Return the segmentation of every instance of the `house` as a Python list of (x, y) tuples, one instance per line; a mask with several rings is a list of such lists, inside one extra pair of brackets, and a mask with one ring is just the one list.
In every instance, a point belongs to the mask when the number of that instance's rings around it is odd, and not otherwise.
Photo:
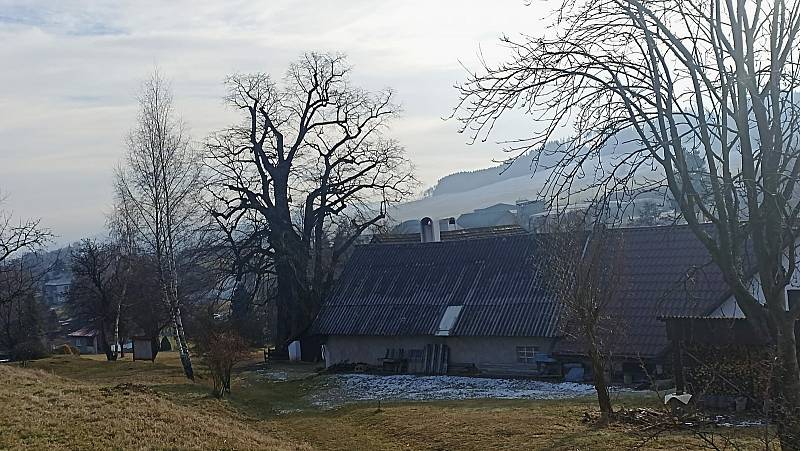
[(66, 302), (70, 287), (71, 287), (72, 279), (69, 274), (61, 274), (56, 277), (44, 283), (43, 295), (46, 304), (52, 306), (62, 305)]
[[(714, 313), (731, 297), (719, 268), (713, 263), (710, 255), (687, 225), (638, 227), (614, 229), (613, 233), (621, 234), (621, 285), (616, 291), (616, 295), (606, 307), (606, 316), (614, 321), (613, 334), (603, 337), (604, 343), (613, 360), (612, 376), (632, 380), (660, 376), (671, 363), (669, 352), (670, 345), (662, 317), (673, 316), (705, 316)], [(559, 342), (553, 355), (561, 362), (585, 361), (580, 339), (566, 339)], [(540, 239), (546, 239), (546, 234), (542, 234)]]
[(470, 213), (466, 213), (459, 216), (457, 221), (458, 226), (462, 228), (475, 228), (510, 225), (516, 225), (518, 220), (516, 214), (516, 206), (508, 204), (499, 203), (488, 207), (477, 209)]
[(409, 366), (424, 366), (429, 359), (441, 359), (442, 353), (447, 353), (447, 366), (471, 366), (480, 372), (495, 369), (537, 372), (542, 362), (538, 360), (550, 354), (558, 336), (558, 305), (536, 280), (535, 242), (518, 226), (495, 229), (471, 229), (443, 232), (439, 241), (433, 242), (409, 242), (408, 236), (386, 236), (377, 238), (375, 243), (356, 247), (332, 294), (323, 305), (312, 328), (314, 333), (326, 336), (325, 357), (327, 366), (347, 362), (379, 365), (384, 359), (395, 360), (402, 350)]
[[(404, 365), (394, 370), (429, 372), (428, 360), (446, 360), (445, 370), (469, 368), (484, 374), (542, 375), (563, 370), (559, 365), (587, 363), (580, 340), (562, 334), (560, 301), (548, 290), (548, 276), (541, 264), (548, 234), (531, 234), (516, 225), (442, 232), (431, 241), (414, 234), (376, 236), (372, 243), (356, 247), (332, 293), (323, 304), (311, 330), (324, 337), (326, 366), (355, 362), (378, 366), (404, 361)], [(679, 314), (706, 316), (722, 306), (729, 296), (721, 275), (704, 248), (686, 226), (614, 229), (613, 233), (622, 233), (623, 281), (607, 310), (617, 325), (605, 342), (614, 360), (614, 372), (621, 376), (632, 376), (644, 363), (655, 373), (663, 372), (669, 344), (661, 317)]]
[(99, 347), (99, 337), (100, 333), (95, 328), (89, 327), (84, 327), (67, 335), (70, 345), (78, 349), (81, 354), (96, 354), (100, 352)]

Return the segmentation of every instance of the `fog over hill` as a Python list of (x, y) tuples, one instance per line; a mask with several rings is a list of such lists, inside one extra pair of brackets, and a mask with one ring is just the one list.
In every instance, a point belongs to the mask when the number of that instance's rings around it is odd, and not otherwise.
[(427, 190), (422, 198), (401, 204), (389, 211), (390, 218), (396, 222), (428, 216), (441, 218), (458, 215), (499, 203), (513, 204), (519, 200), (533, 200), (538, 198), (539, 191), (546, 181), (550, 171), (539, 170), (534, 174), (532, 170), (532, 162), (533, 154), (527, 154), (519, 157), (511, 164), (502, 163), (488, 168), (472, 171), (457, 172), (443, 177), (432, 187)]
[[(446, 177), (456, 177), (457, 183), (448, 184), (443, 193), (438, 194), (435, 186), (432, 194), (426, 197), (399, 205), (389, 212), (391, 218), (397, 222), (429, 216), (442, 218), (443, 217), (456, 216), (499, 203), (507, 203), (512, 204), (521, 199), (537, 199), (537, 193), (546, 178), (546, 174), (537, 174), (532, 178), (530, 171), (525, 175), (507, 178), (506, 174), (500, 175), (495, 172), (492, 176), (495, 181), (486, 183), (490, 178), (483, 175), (496, 168), (492, 168), (472, 173), (459, 173)], [(456, 191), (452, 186), (464, 186), (466, 190)], [(470, 176), (477, 173), (475, 177)]]
[[(563, 143), (549, 142), (540, 154), (539, 162), (534, 161), (535, 151), (520, 156), (511, 163), (501, 163), (485, 169), (457, 172), (443, 177), (432, 187), (425, 191), (422, 198), (398, 205), (388, 212), (392, 221), (398, 223), (427, 216), (439, 218), (454, 217), (500, 203), (513, 204), (520, 200), (548, 200), (540, 198), (540, 192), (548, 181), (552, 171), (548, 169), (557, 165), (562, 156), (559, 146)], [(639, 146), (632, 131), (626, 130), (617, 134), (617, 139), (608, 141), (600, 152), (607, 170), (611, 170), (618, 159), (638, 150)], [(585, 178), (576, 178), (572, 180), (572, 192), (576, 193), (593, 181), (591, 176), (597, 161), (590, 157), (584, 165)], [(656, 179), (660, 177), (658, 168), (643, 165), (634, 172), (640, 181)], [(631, 204), (648, 199), (658, 202), (664, 202), (663, 189), (656, 192), (639, 194)], [(575, 195), (571, 202), (581, 203), (589, 196), (589, 192)], [(698, 165), (702, 166), (703, 162), (699, 160)]]

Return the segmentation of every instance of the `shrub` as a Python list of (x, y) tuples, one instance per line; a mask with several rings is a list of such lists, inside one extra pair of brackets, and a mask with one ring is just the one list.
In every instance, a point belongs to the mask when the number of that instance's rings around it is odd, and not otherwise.
[(230, 393), (231, 383), (231, 373), (234, 366), (238, 363), (247, 360), (250, 354), (246, 342), (240, 335), (233, 331), (214, 333), (209, 335), (205, 344), (205, 348), (204, 358), (211, 372), (214, 385), (213, 394), (217, 397), (221, 398), (226, 393)]
[(28, 360), (34, 360), (46, 357), (48, 353), (44, 345), (40, 340), (33, 339), (19, 343), (12, 348), (12, 360), (19, 361), (24, 365)]

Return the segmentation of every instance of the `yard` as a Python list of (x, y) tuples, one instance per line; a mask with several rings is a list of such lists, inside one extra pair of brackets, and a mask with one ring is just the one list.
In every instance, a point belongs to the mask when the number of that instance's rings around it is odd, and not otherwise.
[[(58, 356), (34, 362), (24, 369), (9, 365), (0, 365), (0, 406), (0, 448), (33, 448), (72, 449), (121, 448), (301, 449), (364, 450), (400, 449), (540, 449), (544, 450), (629, 449), (641, 444), (649, 432), (626, 424), (601, 428), (583, 420), (584, 414), (596, 411), (589, 390), (577, 384), (552, 386), (530, 381), (503, 381), (462, 378), (411, 378), (404, 376), (381, 377), (358, 375), (316, 375), (313, 366), (303, 364), (266, 367), (255, 360), (238, 372), (231, 398), (221, 401), (208, 397), (208, 380), (201, 370), (197, 384), (182, 378), (176, 354), (161, 353), (156, 363), (130, 361), (106, 362), (95, 356), (74, 357)], [(642, 449), (705, 449), (701, 440), (684, 432), (673, 432), (645, 444)], [(719, 431), (735, 438), (739, 449), (764, 448), (757, 438), (764, 431), (758, 428), (730, 428)], [(643, 394), (617, 393), (617, 403), (629, 406), (649, 405), (655, 401)]]

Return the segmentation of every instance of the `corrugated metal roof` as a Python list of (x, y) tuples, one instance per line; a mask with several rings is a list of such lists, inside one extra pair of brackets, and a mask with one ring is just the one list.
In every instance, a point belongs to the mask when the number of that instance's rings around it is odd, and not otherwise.
[[(313, 326), (313, 332), (330, 335), (434, 335), (447, 305), (465, 305), (451, 334), (458, 336), (526, 336), (559, 337), (559, 303), (548, 294), (544, 271), (537, 271), (546, 234), (529, 235), (517, 228), (507, 228), (504, 233), (494, 228), (450, 237), (434, 243), (419, 243), (417, 235), (405, 235), (389, 240), (384, 238), (356, 248), (333, 292), (324, 304)], [(613, 233), (622, 233), (623, 282), (607, 312), (615, 325), (605, 343), (615, 355), (651, 357), (662, 352), (667, 344), (665, 325), (658, 317), (679, 315), (704, 316), (729, 297), (729, 292), (716, 265), (712, 264), (710, 256), (687, 226), (660, 227), (617, 229)], [(580, 341), (560, 340), (556, 351), (565, 354), (583, 353)]]
[(100, 334), (94, 327), (87, 326), (68, 334), (68, 336), (73, 337), (93, 337)]
[[(704, 316), (717, 307), (731, 295), (718, 267), (712, 263), (711, 256), (687, 226), (663, 226), (655, 227), (618, 229), (613, 232), (622, 234), (623, 265), (622, 272), (622, 285), (615, 299), (608, 305), (607, 314), (615, 323), (612, 333), (605, 337), (607, 349), (617, 356), (630, 356), (653, 357), (663, 352), (668, 345), (665, 324), (659, 318), (671, 316)], [(584, 354), (579, 340), (564, 340), (557, 345), (556, 351), (565, 354)]]
[(464, 305), (451, 334), (459, 336), (534, 336), (551, 337), (557, 334), (557, 306), (537, 278), (535, 242), (529, 235), (516, 233), (516, 229), (509, 235), (498, 234), (492, 238), (476, 238), (426, 243), (373, 244), (356, 248), (332, 294), (325, 302), (313, 326), (314, 332), (329, 335), (434, 335), (448, 305)]

